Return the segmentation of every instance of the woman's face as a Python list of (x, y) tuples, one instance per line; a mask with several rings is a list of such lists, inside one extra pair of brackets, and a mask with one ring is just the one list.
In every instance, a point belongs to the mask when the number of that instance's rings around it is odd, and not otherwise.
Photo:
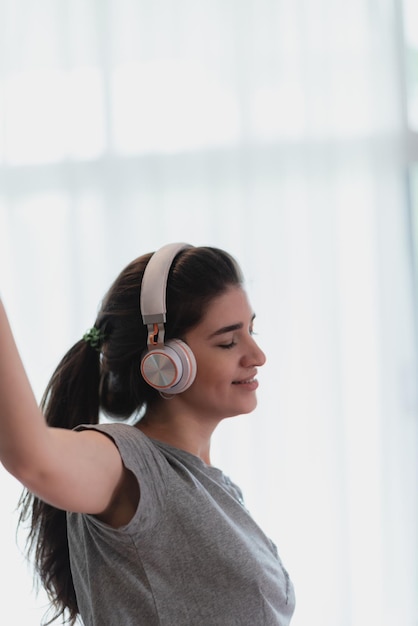
[(253, 325), (254, 315), (245, 292), (241, 287), (233, 286), (211, 302), (202, 321), (183, 338), (194, 353), (197, 364), (197, 372), (195, 380), (189, 389), (181, 394), (182, 400), (196, 413), (217, 419), (251, 412), (256, 406), (256, 391), (258, 384), (256, 378), (257, 368), (265, 363), (266, 357), (253, 338)]

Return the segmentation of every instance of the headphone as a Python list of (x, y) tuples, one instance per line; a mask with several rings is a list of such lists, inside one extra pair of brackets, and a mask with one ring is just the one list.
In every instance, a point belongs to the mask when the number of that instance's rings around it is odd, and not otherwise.
[(187, 344), (177, 338), (164, 342), (166, 315), (166, 290), (169, 271), (174, 260), (178, 253), (193, 246), (185, 243), (166, 244), (153, 254), (146, 267), (143, 275), (140, 294), (140, 309), (144, 325), (148, 328), (147, 350), (142, 357), (140, 367), (142, 377), (152, 387), (165, 394), (169, 395), (181, 393), (191, 386), (195, 378), (197, 369), (196, 360), (192, 351)]

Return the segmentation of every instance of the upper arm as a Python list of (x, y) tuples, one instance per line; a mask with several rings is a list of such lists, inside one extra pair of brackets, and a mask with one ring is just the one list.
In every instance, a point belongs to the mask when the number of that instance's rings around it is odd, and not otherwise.
[(41, 499), (58, 508), (70, 511), (94, 514), (100, 514), (109, 509), (114, 501), (120, 497), (120, 492), (126, 480), (127, 471), (123, 464), (120, 454), (114, 442), (104, 434), (93, 430), (73, 431), (56, 428), (48, 428), (44, 444), (31, 460), (30, 466), (23, 468), (17, 478), (32, 492)]

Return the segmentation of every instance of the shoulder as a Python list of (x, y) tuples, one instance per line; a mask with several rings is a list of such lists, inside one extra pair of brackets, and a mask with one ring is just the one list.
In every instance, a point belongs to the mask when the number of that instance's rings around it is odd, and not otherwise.
[(145, 443), (145, 437), (138, 428), (130, 424), (114, 422), (95, 424), (94, 425), (88, 424), (82, 424), (76, 427), (74, 430), (80, 432), (96, 432), (105, 435), (113, 441), (117, 447), (128, 444), (131, 445), (141, 445), (141, 443)]
[(148, 437), (139, 429), (133, 425), (124, 423), (112, 422), (110, 423), (103, 423), (96, 425), (81, 425), (76, 428), (77, 431), (99, 433), (108, 437), (116, 447), (122, 459), (123, 464), (137, 476), (139, 471), (143, 481), (145, 476), (163, 472), (167, 464), (164, 453), (154, 441)]
[[(118, 451), (124, 468), (122, 481), (115, 492), (115, 496), (107, 509), (97, 518), (113, 527), (119, 527), (128, 524), (131, 532), (140, 527), (143, 532), (146, 528), (153, 527), (161, 517), (167, 498), (167, 491), (171, 473), (170, 466), (162, 452), (156, 444), (136, 427), (125, 423), (111, 423), (95, 425), (81, 425), (75, 430), (100, 436), (105, 435), (111, 440)], [(140, 507), (136, 506), (140, 499)]]

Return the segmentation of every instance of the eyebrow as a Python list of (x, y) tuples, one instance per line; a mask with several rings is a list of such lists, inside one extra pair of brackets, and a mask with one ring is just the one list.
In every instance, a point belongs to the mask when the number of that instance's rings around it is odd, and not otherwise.
[[(234, 324), (227, 326), (221, 328), (212, 333), (209, 337), (209, 339), (221, 335), (238, 330), (243, 329), (244, 325), (241, 321), (240, 323)], [(251, 320), (251, 322), (253, 322), (255, 318), (255, 314), (253, 314)]]

